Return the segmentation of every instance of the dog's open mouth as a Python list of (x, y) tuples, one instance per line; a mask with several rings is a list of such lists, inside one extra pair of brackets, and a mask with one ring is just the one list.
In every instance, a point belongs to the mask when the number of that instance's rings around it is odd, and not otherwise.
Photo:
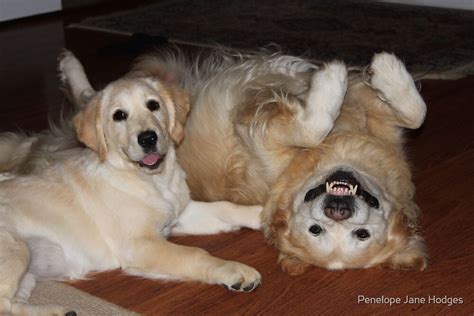
[(372, 207), (377, 208), (379, 207), (379, 202), (377, 198), (376, 198), (368, 192), (362, 189), (361, 185), (355, 178), (351, 172), (344, 171), (342, 170), (338, 170), (329, 176), (325, 181), (325, 183), (319, 186), (308, 191), (304, 199), (305, 202), (309, 202), (325, 192), (331, 195), (344, 196), (356, 196), (362, 199)]
[(356, 195), (359, 185), (357, 184), (352, 184), (347, 182), (341, 181), (333, 181), (331, 182), (327, 182), (325, 183), (326, 187), (326, 192), (333, 195), (338, 195), (342, 196), (349, 195)]
[(145, 155), (143, 159), (138, 162), (141, 168), (142, 167), (147, 168), (151, 170), (158, 168), (163, 161), (165, 156), (166, 155), (161, 155), (157, 153), (149, 153)]
[(341, 196), (352, 195), (357, 195), (359, 190), (361, 187), (359, 182), (355, 178), (352, 173), (343, 170), (339, 170), (330, 175), (325, 181), (326, 191), (328, 194)]

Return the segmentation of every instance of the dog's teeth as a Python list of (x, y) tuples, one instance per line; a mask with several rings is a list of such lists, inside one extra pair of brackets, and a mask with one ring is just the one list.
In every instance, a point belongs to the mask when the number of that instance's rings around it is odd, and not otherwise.
[(348, 192), (349, 195), (353, 195), (354, 186), (352, 184), (348, 184), (349, 187)]
[(353, 189), (351, 193), (352, 195), (356, 195), (358, 186), (359, 185), (355, 185), (353, 188)]
[(339, 195), (356, 195), (358, 187), (358, 185), (353, 185), (349, 183), (340, 181), (334, 181), (330, 183), (326, 182), (326, 192), (329, 193)]

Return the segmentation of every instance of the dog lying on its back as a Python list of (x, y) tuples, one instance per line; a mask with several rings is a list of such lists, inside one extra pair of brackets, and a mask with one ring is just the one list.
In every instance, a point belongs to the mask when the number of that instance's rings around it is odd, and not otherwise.
[[(335, 61), (319, 66), (298, 57), (260, 54), (234, 57), (217, 52), (213, 58), (189, 68), (197, 71), (183, 74), (183, 82), (193, 97), (191, 112), (186, 124), (186, 137), (178, 148), (178, 158), (186, 173), (193, 198), (209, 201), (225, 199), (237, 203), (266, 205), (262, 214), (262, 227), (267, 238), (280, 252), (279, 261), (283, 269), (291, 274), (299, 274), (314, 265), (330, 269), (367, 268), (377, 266), (408, 269), (425, 269), (427, 260), (423, 239), (418, 230), (419, 210), (414, 200), (415, 190), (403, 148), (403, 128), (415, 129), (422, 125), (426, 112), (426, 106), (404, 64), (393, 55), (386, 53), (376, 54), (366, 71), (349, 71), (342, 62)], [(174, 57), (147, 56), (135, 68), (158, 73), (169, 72)], [(173, 67), (180, 73), (182, 62)]]
[[(49, 279), (71, 279), (84, 277), (88, 272), (120, 268), (129, 273), (152, 278), (199, 281), (211, 284), (222, 284), (235, 291), (251, 291), (259, 285), (261, 276), (256, 270), (246, 265), (213, 257), (202, 249), (177, 245), (165, 240), (169, 234), (207, 234), (233, 230), (243, 226), (259, 229), (261, 206), (240, 206), (227, 202), (206, 203), (191, 201), (183, 170), (177, 162), (174, 144), (179, 143), (183, 136), (183, 126), (189, 106), (189, 99), (186, 92), (175, 86), (163, 83), (158, 78), (134, 76), (122, 78), (110, 84), (100, 92), (85, 96), (87, 105), (73, 120), (79, 140), (89, 148), (74, 148), (56, 151), (54, 158), (41, 168), (33, 168), (28, 175), (12, 175), (10, 179), (0, 182), (0, 312), (16, 315), (41, 313), (66, 314), (68, 310), (58, 306), (31, 306), (27, 302), (36, 278)], [(81, 77), (82, 67), (73, 55), (67, 52), (62, 57), (60, 65), (64, 79), (82, 95), (90, 85), (85, 77)], [(14, 137), (10, 133), (3, 138)]]

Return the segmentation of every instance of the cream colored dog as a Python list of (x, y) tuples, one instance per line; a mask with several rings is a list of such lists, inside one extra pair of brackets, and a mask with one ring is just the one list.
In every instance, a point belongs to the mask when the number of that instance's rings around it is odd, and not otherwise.
[[(259, 285), (261, 277), (256, 270), (243, 264), (214, 257), (202, 249), (178, 245), (165, 240), (169, 234), (206, 234), (233, 230), (243, 226), (259, 229), (261, 207), (235, 205), (229, 202), (204, 203), (191, 201), (183, 170), (177, 162), (174, 144), (180, 142), (183, 136), (183, 126), (189, 107), (188, 94), (175, 86), (163, 83), (156, 77), (143, 76), (125, 77), (110, 84), (96, 94), (83, 74), (82, 66), (71, 53), (66, 52), (62, 57), (60, 67), (64, 79), (72, 88), (72, 94), (87, 105), (73, 120), (79, 139), (88, 148), (76, 148), (55, 152), (48, 165), (34, 170), (28, 175), (16, 175), (0, 183), (0, 313), (19, 315), (66, 314), (68, 310), (55, 306), (31, 306), (27, 302), (36, 279), (71, 279), (82, 278), (89, 272), (120, 268), (128, 273), (151, 278), (200, 281), (211, 284), (220, 284), (237, 291), (250, 291)], [(4, 156), (9, 148), (4, 140)]]

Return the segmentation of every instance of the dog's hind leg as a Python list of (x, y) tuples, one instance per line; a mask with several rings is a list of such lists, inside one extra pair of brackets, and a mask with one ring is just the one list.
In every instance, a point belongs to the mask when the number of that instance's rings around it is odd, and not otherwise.
[(195, 235), (215, 234), (223, 232), (230, 232), (245, 227), (253, 229), (260, 229), (260, 215), (263, 207), (259, 205), (250, 206), (240, 205), (225, 201), (215, 202), (203, 202), (191, 201), (180, 215), (176, 226), (172, 228), (172, 235), (190, 234)]
[(38, 315), (38, 316), (63, 315), (72, 316), (76, 314), (69, 309), (60, 306), (52, 305), (29, 305), (28, 300), (36, 282), (34, 275), (30, 273), (26, 272), (30, 262), (30, 253), (28, 247), (25, 242), (12, 233), (5, 231), (0, 231), (0, 315), (26, 315), (31, 316)]
[(66, 308), (62, 306), (49, 304), (47, 305), (33, 305), (28, 302), (32, 291), (36, 285), (36, 279), (34, 275), (30, 273), (26, 273), (21, 282), (18, 290), (12, 302), (12, 315), (26, 315), (30, 316), (32, 315), (43, 316), (57, 315), (74, 316), (77, 314), (69, 308)]
[(58, 59), (59, 65), (58, 63), (59, 76), (68, 96), (72, 99), (71, 101), (75, 104), (78, 109), (80, 109), (85, 106), (88, 102), (97, 92), (92, 87), (89, 81), (82, 65), (79, 60), (75, 57), (73, 53), (65, 49)]
[(25, 242), (10, 232), (4, 230), (0, 230), (0, 314), (12, 312), (13, 299), (25, 274), (29, 264), (30, 258), (29, 250)]

